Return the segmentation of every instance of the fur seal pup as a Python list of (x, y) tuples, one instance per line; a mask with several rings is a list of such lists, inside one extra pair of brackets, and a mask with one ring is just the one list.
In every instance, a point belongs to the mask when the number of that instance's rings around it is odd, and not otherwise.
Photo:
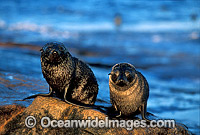
[(147, 82), (144, 76), (134, 68), (134, 66), (128, 63), (120, 63), (113, 66), (109, 78), (110, 98), (112, 104), (116, 111), (120, 111), (120, 117), (121, 115), (128, 116), (141, 113), (142, 118), (146, 120), (146, 112), (147, 102), (149, 95), (149, 87)]
[(28, 97), (22, 100), (24, 100), (32, 98), (34, 98), (38, 96), (51, 96), (55, 94), (55, 96), (71, 104), (75, 104), (75, 105), (79, 104), (92, 105), (95, 103), (98, 92), (98, 86), (97, 81), (91, 69), (83, 62), (76, 58), (71, 56), (71, 55), (65, 47), (64, 44), (57, 42), (50, 42), (45, 45), (41, 50), (41, 62), (42, 72), (44, 77), (49, 85), (49, 93), (47, 94), (39, 94)]

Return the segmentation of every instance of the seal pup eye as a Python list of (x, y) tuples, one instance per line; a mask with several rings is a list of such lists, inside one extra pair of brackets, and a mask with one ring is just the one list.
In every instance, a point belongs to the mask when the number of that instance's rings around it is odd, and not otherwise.
[(59, 51), (61, 52), (65, 52), (65, 48), (63, 46), (59, 46)]
[(125, 71), (125, 75), (128, 81), (131, 82), (132, 82), (135, 76), (132, 72), (128, 71)]
[(111, 79), (114, 81), (112, 82), (116, 82), (118, 77), (120, 73), (118, 69), (117, 71), (113, 71), (110, 73), (111, 77)]
[(47, 52), (50, 52), (53, 48), (54, 47), (48, 47), (48, 49), (47, 47), (45, 51)]
[(111, 78), (113, 82), (116, 82), (117, 81), (117, 77), (115, 73), (113, 74), (112, 74)]
[(125, 75), (126, 77), (130, 76), (130, 71), (125, 71)]
[(114, 72), (116, 76), (119, 76), (120, 73), (119, 70), (117, 70)]
[(114, 71), (110, 71), (112, 72), (107, 75), (117, 75), (118, 77), (119, 73), (119, 70), (112, 70)]

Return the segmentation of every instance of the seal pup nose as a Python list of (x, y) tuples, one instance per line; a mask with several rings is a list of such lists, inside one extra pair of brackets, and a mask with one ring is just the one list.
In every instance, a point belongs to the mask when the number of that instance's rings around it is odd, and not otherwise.
[(55, 49), (51, 50), (50, 54), (51, 58), (58, 58), (60, 56), (60, 52)]
[(54, 54), (52, 55), (58, 54), (58, 51), (54, 49), (53, 48), (50, 52), (50, 54)]
[(126, 83), (123, 79), (119, 79), (121, 80), (118, 80), (116, 84), (117, 84), (117, 85), (122, 87), (126, 85)]
[(55, 49), (52, 53), (54, 57), (55, 57), (59, 56), (59, 54)]
[(58, 52), (54, 50), (53, 53), (53, 54), (57, 54)]

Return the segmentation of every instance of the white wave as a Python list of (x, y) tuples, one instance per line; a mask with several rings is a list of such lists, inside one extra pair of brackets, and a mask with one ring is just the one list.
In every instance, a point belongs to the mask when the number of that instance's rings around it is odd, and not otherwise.
[(23, 30), (37, 32), (35, 31), (43, 33), (48, 31), (48, 26), (41, 26), (33, 23), (27, 22), (20, 22), (12, 24), (8, 27), (8, 30), (13, 31), (19, 31)]
[(186, 30), (192, 30), (197, 29), (195, 30), (200, 30), (200, 20), (199, 20), (195, 22), (157, 22), (159, 23), (153, 22), (148, 22), (134, 25), (134, 24), (124, 26), (122, 30), (125, 31), (137, 31), (146, 32), (150, 31), (154, 32), (161, 31), (166, 31), (181, 30), (185, 31)]
[[(6, 29), (10, 31), (25, 31), (36, 32), (42, 35), (43, 36), (53, 37), (66, 38), (73, 37), (77, 37), (79, 32), (82, 31), (86, 31), (84, 32), (91, 31), (111, 31), (115, 30), (115, 26), (114, 24), (110, 22), (94, 23), (69, 23), (51, 24), (45, 25), (47, 24), (42, 24), (42, 25), (30, 22), (19, 22), (10, 24), (6, 24), (4, 20), (0, 20), (0, 27)], [(121, 28), (118, 28), (122, 31), (145, 32), (155, 32), (164, 31), (183, 30), (181, 31), (188, 30), (200, 30), (200, 20), (199, 20), (195, 22), (158, 22), (150, 22), (135, 24), (122, 24)], [(157, 37), (156, 40), (157, 42)]]
[(65, 38), (69, 38), (71, 36), (69, 31), (65, 30), (67, 31), (60, 31), (55, 29), (51, 26), (45, 25), (40, 25), (28, 22), (17, 22), (19, 23), (11, 24), (8, 28), (8, 30), (11, 31), (25, 31), (36, 32), (44, 36), (57, 37)]
[[(190, 21), (186, 22), (147, 22), (136, 24), (122, 24), (122, 26), (117, 29), (119, 29), (123, 31), (133, 31), (138, 32), (136, 31), (143, 32), (151, 32), (164, 31), (183, 30), (181, 31), (192, 30), (200, 30), (200, 19), (194, 22)], [(65, 29), (71, 31), (111, 31), (116, 29), (116, 27), (114, 23), (110, 22), (103, 22), (99, 23), (77, 23), (79, 24), (73, 23), (70, 24), (68, 23), (60, 25), (61, 30), (62, 29)]]
[(65, 29), (75, 31), (107, 31), (114, 30), (114, 28), (115, 28), (113, 24), (108, 22), (102, 22), (100, 23), (82, 23), (74, 24), (76, 23), (71, 24), (73, 23), (70, 24), (68, 23), (61, 25), (62, 29), (64, 28)]
[(6, 25), (5, 21), (1, 20), (0, 21), (0, 28), (5, 28), (6, 26)]

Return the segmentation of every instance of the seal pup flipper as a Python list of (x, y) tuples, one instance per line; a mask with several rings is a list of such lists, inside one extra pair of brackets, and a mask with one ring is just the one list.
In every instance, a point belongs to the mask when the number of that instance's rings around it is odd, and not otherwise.
[(150, 122), (150, 120), (146, 118), (146, 111), (147, 113), (146, 108), (147, 107), (146, 103), (143, 103), (143, 104), (140, 109), (141, 109), (141, 113), (142, 119), (148, 121), (146, 122)]
[(103, 112), (106, 112), (102, 109), (101, 108), (109, 109), (107, 108), (109, 107), (106, 107), (98, 105), (99, 106), (95, 105), (91, 105), (85, 104), (81, 105), (74, 103), (73, 103), (69, 101), (68, 101), (66, 97), (67, 97), (67, 92), (69, 87), (65, 87), (64, 97), (64, 101), (69, 104), (80, 107), (85, 108), (91, 109), (95, 109), (99, 110)]
[[(118, 111), (118, 109), (114, 101), (113, 100), (113, 105), (116, 111)], [(121, 111), (119, 111), (119, 114), (114, 117), (121, 117)]]
[(71, 102), (66, 99), (67, 93), (69, 86), (67, 86), (66, 88), (65, 86), (64, 97), (64, 101), (69, 104), (81, 107), (85, 107), (83, 106), (81, 106), (77, 104)]
[(71, 102), (66, 99), (67, 93), (69, 86), (67, 87), (65, 87), (64, 96), (64, 101), (69, 104), (76, 106), (87, 108), (91, 108), (91, 107), (79, 105)]
[(89, 108), (95, 107), (92, 105), (81, 105), (73, 103), (67, 100), (67, 93), (69, 88), (68, 84), (65, 88), (64, 95), (64, 101), (69, 104), (80, 107)]
[(38, 94), (27, 97), (22, 100), (18, 100), (21, 101), (25, 101), (27, 99), (36, 98), (38, 96), (48, 97), (52, 95), (53, 94), (52, 89), (53, 88), (49, 87), (49, 93), (47, 94)]
[(118, 117), (116, 118), (121, 117), (121, 111), (119, 111), (119, 115), (115, 116)]

